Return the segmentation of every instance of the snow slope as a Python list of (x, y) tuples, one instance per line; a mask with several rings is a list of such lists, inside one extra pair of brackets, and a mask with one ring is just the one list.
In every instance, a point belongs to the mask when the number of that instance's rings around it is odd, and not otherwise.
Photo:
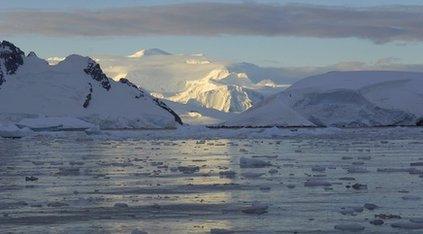
[(239, 127), (241, 126), (254, 127), (282, 126), (314, 126), (316, 125), (309, 121), (286, 104), (279, 94), (273, 95), (256, 105), (242, 113), (218, 125)]
[(190, 103), (184, 104), (168, 100), (164, 100), (165, 103), (180, 116), (184, 124), (193, 125), (213, 125), (229, 119), (233, 118), (238, 114), (227, 112), (222, 112), (217, 110), (204, 107), (200, 105), (194, 103)]
[(423, 92), (421, 88), (423, 84), (423, 73), (415, 72), (383, 71), (355, 71), (351, 72), (331, 72), (320, 75), (307, 78), (296, 83), (286, 90), (286, 93), (291, 95), (291, 101), (293, 102), (303, 98), (303, 95), (307, 95), (311, 93), (318, 93), (327, 92), (333, 90), (345, 89), (355, 91), (372, 103), (382, 108), (404, 111), (419, 116), (423, 116)]
[[(356, 71), (352, 72), (331, 72), (307, 78), (297, 82), (279, 94), (267, 99), (230, 122), (224, 124), (229, 125), (249, 125), (253, 119), (262, 125), (272, 126), (280, 125), (280, 121), (290, 121), (292, 117), (292, 111), (316, 125), (323, 126), (337, 126), (346, 127), (400, 125), (414, 125), (423, 115), (422, 107), (423, 103), (423, 92), (420, 88), (423, 84), (423, 73), (384, 71)], [(271, 118), (266, 115), (271, 115), (276, 118)], [(288, 106), (290, 110), (284, 111)]]
[(27, 56), (18, 48), (9, 42), (3, 41), (0, 45), (0, 120), (7, 121), (18, 121), (24, 118), (36, 118), (40, 116), (55, 117), (74, 117), (98, 125), (102, 128), (175, 128), (181, 120), (171, 109), (158, 99), (151, 96), (146, 92), (123, 78), (119, 83), (108, 78), (97, 63), (90, 58), (77, 55), (69, 56), (55, 66), (50, 66), (46, 61), (39, 58), (33, 52)]

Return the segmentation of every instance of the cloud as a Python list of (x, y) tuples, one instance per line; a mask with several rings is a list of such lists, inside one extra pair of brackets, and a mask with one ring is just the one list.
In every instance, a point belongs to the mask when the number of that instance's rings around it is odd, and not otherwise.
[(382, 43), (394, 41), (423, 41), (423, 7), (415, 6), (394, 6), (359, 8), (290, 4), (286, 5), (246, 2), (244, 3), (191, 3), (170, 5), (142, 6), (123, 8), (113, 8), (96, 10), (52, 11), (23, 10), (3, 11), (0, 15), (0, 34), (5, 35), (28, 34), (37, 34), (47, 36), (137, 36), (160, 35), (195, 36), (241, 35), (276, 36), (292, 36), (326, 38), (346, 38), (351, 37), (371, 40), (377, 43)]

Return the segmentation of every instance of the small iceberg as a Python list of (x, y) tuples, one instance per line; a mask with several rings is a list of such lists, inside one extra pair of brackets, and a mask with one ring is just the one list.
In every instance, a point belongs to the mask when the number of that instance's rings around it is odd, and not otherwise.
[(15, 139), (17, 138), (21, 138), (27, 135), (32, 132), (30, 129), (26, 128), (22, 128), (22, 129), (17, 126), (13, 124), (5, 124), (0, 123), (0, 137), (7, 138), (11, 138)]

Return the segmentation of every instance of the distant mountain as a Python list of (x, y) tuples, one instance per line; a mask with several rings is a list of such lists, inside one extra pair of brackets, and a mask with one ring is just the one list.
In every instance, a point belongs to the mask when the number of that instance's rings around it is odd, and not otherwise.
[(128, 56), (130, 58), (138, 58), (151, 56), (164, 55), (171, 55), (171, 54), (167, 52), (160, 49), (154, 48), (150, 49), (143, 49), (139, 51), (135, 52), (135, 53)]
[(70, 55), (56, 65), (51, 66), (44, 60), (39, 58), (32, 52), (25, 56), (24, 52), (9, 42), (3, 41), (0, 46), (0, 121), (18, 121), (24, 118), (36, 118), (40, 116), (53, 117), (74, 117), (98, 125), (102, 128), (173, 128), (182, 123), (179, 116), (162, 102), (126, 79), (122, 79), (118, 82), (108, 78), (103, 72), (99, 64), (90, 58), (77, 55)]
[(211, 72), (203, 79), (187, 82), (187, 88), (183, 91), (174, 96), (170, 97), (169, 99), (176, 102), (185, 103), (192, 103), (194, 102), (205, 107), (214, 109), (225, 112), (242, 112), (249, 108), (254, 104), (262, 100), (264, 96), (252, 89), (254, 85), (244, 73), (232, 73), (225, 69), (216, 69)]
[(315, 125), (324, 126), (356, 127), (365, 126), (410, 125), (415, 125), (422, 122), (423, 112), (423, 92), (421, 88), (423, 84), (423, 73), (384, 71), (356, 71), (352, 72), (331, 72), (307, 78), (295, 83), (290, 87), (282, 92), (265, 100), (231, 120), (222, 125), (233, 126), (255, 125), (268, 126), (273, 126), (277, 125), (290, 126), (298, 124), (298, 119), (305, 119)]
[[(265, 97), (280, 91), (287, 86), (284, 82), (290, 80), (284, 76), (284, 72), (276, 68), (264, 68), (248, 63), (231, 63), (220, 61), (211, 60), (202, 54), (182, 55), (173, 55), (156, 49), (150, 54), (158, 54), (167, 56), (144, 56), (148, 52), (143, 50), (131, 55), (132, 58), (125, 57), (107, 56), (99, 56), (97, 61), (105, 67), (105, 72), (116, 79), (124, 77), (132, 82), (145, 88), (151, 92), (155, 93), (176, 102), (185, 103), (192, 103), (225, 112), (241, 112), (247, 109)], [(263, 82), (272, 83), (272, 85), (263, 85)], [(140, 56), (144, 59), (132, 59)]]

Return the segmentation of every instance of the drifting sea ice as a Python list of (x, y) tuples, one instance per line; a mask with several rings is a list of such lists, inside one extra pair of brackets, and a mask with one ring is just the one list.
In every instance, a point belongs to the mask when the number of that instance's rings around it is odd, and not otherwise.
[[(413, 230), (420, 231), (422, 207), (420, 199), (412, 199), (423, 194), (418, 164), (423, 147), (419, 131), (399, 129), (382, 131), (346, 130), (344, 135), (324, 135), (318, 138), (305, 135), (305, 131), (299, 130), (298, 135), (275, 139), (225, 139), (220, 136), (234, 136), (257, 130), (216, 131), (216, 135), (191, 139), (174, 139), (174, 133), (159, 132), (113, 132), (107, 131), (100, 135), (87, 135), (83, 132), (51, 133), (35, 133), (21, 139), (0, 139), (1, 174), (0, 207), (0, 227), (6, 232), (48, 232), (53, 225), (58, 232), (117, 232), (130, 233), (135, 229), (150, 233), (174, 232), (178, 233), (239, 232), (337, 232), (362, 229), (366, 232), (377, 233), (395, 233)], [(347, 169), (353, 167), (366, 168), (368, 172), (350, 174)], [(352, 165), (359, 157), (363, 159), (365, 165)], [(31, 181), (25, 178), (38, 178)], [(248, 153), (240, 152), (244, 148)]]

